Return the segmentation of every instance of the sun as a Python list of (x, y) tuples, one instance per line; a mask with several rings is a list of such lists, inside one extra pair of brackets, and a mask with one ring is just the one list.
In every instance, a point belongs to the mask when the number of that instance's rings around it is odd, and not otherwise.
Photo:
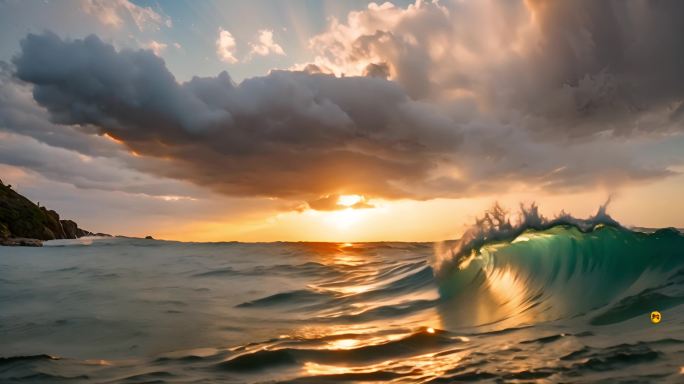
[(364, 200), (364, 197), (361, 195), (340, 195), (338, 199), (337, 204), (343, 206), (350, 207)]
[(347, 208), (342, 210), (331, 212), (329, 215), (329, 220), (337, 229), (342, 230), (346, 230), (350, 229), (356, 225), (360, 221), (361, 211), (350, 208)]

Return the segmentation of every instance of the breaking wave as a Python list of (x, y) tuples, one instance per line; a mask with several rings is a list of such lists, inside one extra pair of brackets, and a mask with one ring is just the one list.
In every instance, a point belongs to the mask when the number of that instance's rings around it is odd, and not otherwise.
[(521, 206), (520, 219), (514, 225), (505, 211), (497, 205), (489, 211), (456, 243), (439, 245), (430, 263), (434, 270), (440, 296), (454, 305), (469, 303), (471, 297), (477, 297), (479, 306), (488, 305), (490, 316), (479, 318), (480, 322), (511, 320), (530, 322), (580, 316), (591, 311), (591, 324), (606, 324), (623, 321), (656, 308), (664, 309), (684, 302), (684, 237), (677, 229), (667, 228), (648, 233), (625, 228), (606, 213), (607, 204), (600, 207), (596, 215), (587, 219), (577, 219), (564, 212), (552, 220), (540, 216), (537, 205)]

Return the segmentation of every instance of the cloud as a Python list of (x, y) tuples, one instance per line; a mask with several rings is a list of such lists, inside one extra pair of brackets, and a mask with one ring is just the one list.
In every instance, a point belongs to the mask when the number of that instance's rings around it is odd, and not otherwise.
[(230, 32), (220, 27), (218, 38), (216, 42), (216, 52), (218, 56), (222, 61), (233, 64), (238, 61), (235, 56), (236, 44), (235, 40)]
[[(0, 61), (0, 174), (4, 182), (10, 183), (23, 194), (70, 218), (76, 219), (82, 227), (109, 233), (145, 236), (153, 227), (155, 236), (175, 238), (191, 235), (195, 238), (216, 240), (225, 239), (222, 234), (205, 234), (195, 226), (200, 222), (222, 222), (222, 228), (233, 228), (230, 235), (238, 236), (249, 227), (244, 221), (263, 222), (266, 215), (292, 209), (292, 203), (252, 198), (235, 198), (219, 195), (185, 181), (160, 177), (146, 170), (152, 159), (134, 156), (123, 144), (96, 134), (90, 127), (54, 124), (50, 122), (48, 112), (33, 100), (30, 86), (12, 77), (7, 65)], [(135, 223), (130, 221), (130, 215), (136, 215)]]
[(283, 48), (278, 44), (274, 42), (273, 37), (273, 30), (260, 30), (258, 37), (258, 42), (254, 43), (250, 43), (251, 48), (250, 55), (254, 55), (265, 56), (272, 54), (279, 55), (285, 55)]
[[(500, 97), (485, 87), (493, 73), (480, 74), (487, 63), (471, 56), (471, 72), (456, 83), (433, 81), (434, 72), (444, 71), (450, 77), (452, 69), (427, 67), (425, 88), (414, 88), (395, 72), (405, 66), (388, 60), (359, 63), (360, 76), (339, 77), (323, 73), (325, 65), (309, 64), (304, 71), (277, 71), (236, 84), (225, 71), (215, 77), (195, 77), (190, 82), (178, 83), (160, 58), (148, 51), (117, 50), (94, 35), (80, 40), (64, 40), (50, 32), (39, 35), (29, 34), (21, 43), (21, 53), (13, 60), (17, 78), (31, 86), (33, 99), (44, 109), (52, 124), (85, 135), (109, 135), (142, 157), (125, 160), (138, 171), (169, 179), (188, 181), (228, 196), (261, 196), (304, 202), (316, 210), (338, 209), (339, 195), (362, 195), (362, 208), (377, 199), (427, 199), (501, 193), (517, 189), (532, 191), (567, 191), (602, 185), (612, 188), (631, 183), (642, 183), (672, 175), (668, 161), (656, 161), (642, 154), (640, 141), (634, 135), (618, 140), (604, 131), (577, 132), (580, 138), (570, 138), (563, 124), (538, 126), (558, 119), (569, 124), (573, 120), (544, 108), (538, 113), (535, 102), (527, 106), (514, 98), (493, 106), (487, 103)], [(370, 17), (376, 12), (388, 12), (393, 18), (412, 12), (422, 17), (409, 20), (430, 29), (442, 24), (438, 21), (452, 13), (432, 3), (429, 13), (423, 14), (423, 4), (400, 9), (387, 5), (369, 7)], [(418, 48), (422, 39), (417, 32), (401, 37)], [(585, 122), (591, 128), (602, 119), (588, 115)], [(380, 41), (394, 33), (380, 31)], [(511, 78), (500, 76), (504, 89)], [(509, 32), (501, 22), (502, 36)], [(395, 24), (412, 26), (407, 20)], [(437, 48), (424, 48), (433, 55)], [(494, 69), (501, 65), (495, 57)]]
[(140, 31), (150, 28), (158, 30), (161, 26), (172, 27), (172, 20), (168, 17), (162, 15), (154, 10), (150, 7), (141, 7), (127, 0), (82, 0), (81, 4), (83, 11), (98, 18), (103, 24), (115, 27), (119, 27), (130, 19)]
[(37, 104), (33, 98), (32, 87), (14, 78), (10, 66), (0, 61), (0, 128), (8, 132), (31, 137), (50, 146), (75, 151), (88, 156), (118, 157), (123, 148), (111, 141), (92, 134), (97, 132), (97, 128), (86, 126), (73, 126), (54, 124), (50, 122), (50, 116), (48, 112)]
[(80, 189), (107, 191), (118, 191), (133, 194), (142, 194), (152, 197), (167, 197), (172, 190), (176, 196), (191, 196), (192, 193), (201, 195), (201, 191), (196, 188), (190, 188), (175, 180), (163, 179), (145, 174), (131, 169), (127, 163), (118, 158), (95, 157), (62, 148), (50, 146), (28, 137), (8, 132), (0, 129), (0, 163), (30, 169), (52, 180), (72, 185)]
[(160, 56), (163, 51), (168, 47), (168, 44), (162, 43), (155, 40), (153, 40), (146, 46), (150, 49), (156, 54), (154, 55)]
[[(326, 75), (314, 75), (298, 72), (274, 71), (268, 76), (250, 79), (236, 86), (225, 72), (215, 78), (195, 78), (190, 82), (178, 84), (160, 59), (146, 51), (118, 51), (93, 36), (81, 40), (65, 41), (52, 34), (28, 36), (22, 43), (22, 54), (15, 60), (18, 78), (33, 84), (34, 99), (49, 111), (52, 121), (59, 124), (93, 126), (124, 142), (130, 149), (142, 155), (168, 160), (166, 166), (149, 170), (164, 176), (192, 181), (230, 195), (247, 196), (253, 195), (308, 200), (331, 194), (351, 193), (391, 198), (411, 196), (411, 183), (426, 177), (442, 155), (448, 154), (460, 144), (461, 136), (454, 123), (428, 104), (411, 101), (396, 84), (382, 79), (352, 78), (341, 79)], [(44, 66), (45, 60), (53, 61), (53, 65)], [(64, 58), (58, 65), (54, 60), (58, 57)]]
[(372, 3), (364, 10), (350, 13), (344, 22), (333, 19), (327, 31), (311, 39), (310, 46), (318, 54), (313, 63), (325, 72), (341, 75), (385, 75), (402, 85), (413, 98), (448, 104), (460, 112), (460, 105), (469, 105), (482, 113), (509, 121), (551, 139), (580, 139), (606, 132), (620, 136), (682, 131), (681, 107), (684, 96), (684, 76), (680, 70), (684, 60), (684, 25), (680, 21), (684, 13), (684, 4), (679, 2), (561, 1), (534, 0), (525, 2), (417, 2), (403, 9), (388, 3), (381, 5)]
[[(186, 181), (161, 177), (148, 170), (150, 158), (136, 157), (121, 143), (96, 134), (90, 127), (55, 124), (50, 122), (48, 112), (34, 101), (30, 86), (10, 76), (9, 66), (0, 61), (0, 173), (2, 179), (33, 200), (56, 210), (68, 218), (76, 219), (82, 227), (107, 233), (143, 236), (151, 234), (161, 238), (189, 238), (207, 240), (225, 240), (225, 236), (243, 236), (272, 214), (293, 209), (293, 203), (255, 198), (235, 198), (215, 193)], [(216, 223), (227, 232), (203, 230), (199, 223)], [(135, 222), (131, 222), (130, 215), (136, 216)]]

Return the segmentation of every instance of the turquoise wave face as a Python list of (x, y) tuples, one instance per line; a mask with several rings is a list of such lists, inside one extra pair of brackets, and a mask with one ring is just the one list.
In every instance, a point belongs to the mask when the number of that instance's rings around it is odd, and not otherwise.
[(452, 317), (456, 323), (475, 325), (504, 321), (516, 323), (527, 323), (585, 316), (591, 324), (599, 325), (620, 322), (656, 309), (661, 310), (684, 302), (684, 235), (673, 229), (665, 229), (650, 233), (637, 232), (613, 225), (598, 225), (586, 231), (575, 225), (565, 224), (539, 230), (525, 229), (511, 240), (489, 241), (458, 259), (458, 263), (451, 263), (449, 271), (439, 271), (437, 281), (440, 294), (447, 307), (459, 306), (465, 314), (461, 319)]

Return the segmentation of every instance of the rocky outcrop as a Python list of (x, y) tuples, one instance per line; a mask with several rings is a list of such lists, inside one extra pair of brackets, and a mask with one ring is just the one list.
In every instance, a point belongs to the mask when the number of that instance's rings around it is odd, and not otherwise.
[(0, 245), (36, 245), (34, 240), (73, 239), (94, 234), (80, 228), (73, 220), (61, 220), (59, 214), (53, 210), (49, 210), (34, 203), (12, 189), (11, 185), (4, 185), (0, 180)]
[(60, 220), (65, 237), (66, 238), (78, 238), (86, 236), (91, 236), (96, 235), (91, 232), (79, 228), (75, 222), (71, 220)]
[(42, 242), (41, 240), (25, 238), (8, 238), (4, 239), (0, 238), (0, 246), (25, 246), (42, 247)]

